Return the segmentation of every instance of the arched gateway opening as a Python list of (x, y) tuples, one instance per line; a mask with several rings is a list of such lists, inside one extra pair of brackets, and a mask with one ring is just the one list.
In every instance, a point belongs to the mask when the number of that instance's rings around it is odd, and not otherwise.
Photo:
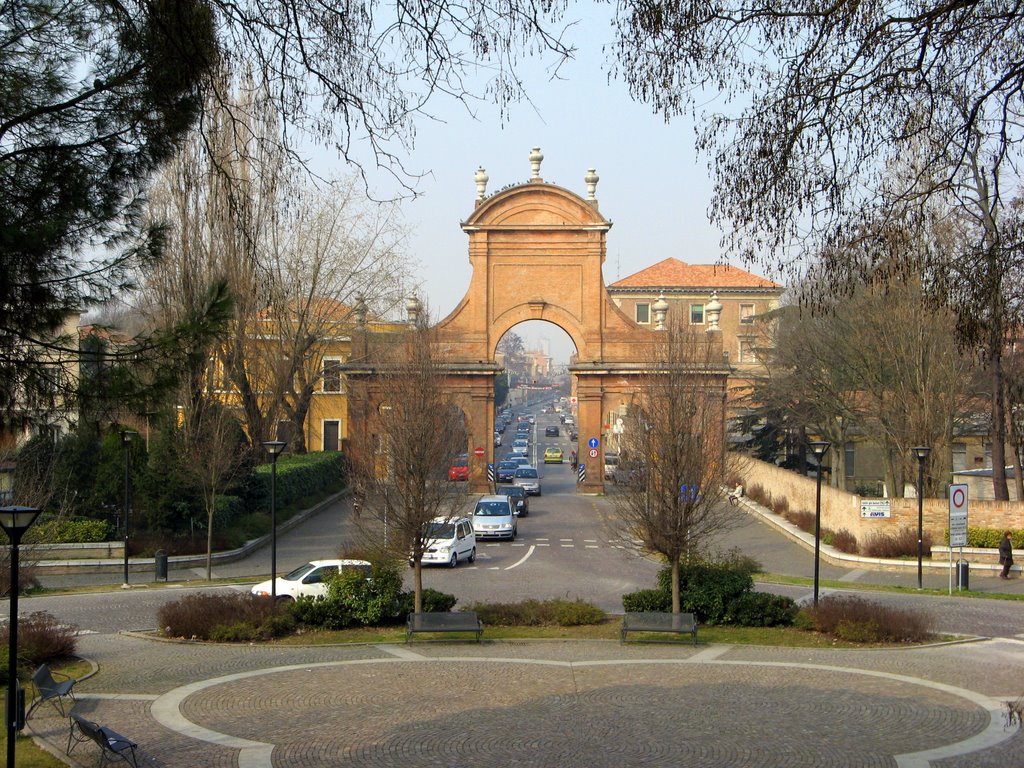
[[(473, 272), (468, 291), (456, 308), (434, 328), (436, 343), (442, 348), (449, 386), (456, 392), (466, 418), (471, 490), (484, 492), (489, 486), (485, 467), (494, 461), (494, 381), (502, 369), (494, 360), (498, 342), (507, 331), (527, 320), (545, 320), (563, 329), (575, 345), (578, 355), (568, 371), (575, 376), (580, 463), (589, 468), (577, 490), (584, 493), (603, 493), (604, 451), (618, 412), (640, 391), (643, 377), (649, 375), (661, 325), (656, 316), (653, 328), (640, 327), (614, 305), (605, 287), (602, 270), (606, 254), (606, 235), (613, 224), (601, 214), (596, 196), (597, 174), (591, 169), (586, 176), (587, 198), (540, 178), (542, 156), (537, 148), (530, 154), (531, 174), (529, 181), (486, 195), (487, 176), (482, 168), (476, 173), (477, 195), (475, 209), (461, 225), (469, 239), (469, 259)], [(720, 397), (723, 427), (728, 366), (723, 362), (698, 372), (701, 385)], [(372, 369), (362, 368), (349, 374), (372, 376)]]

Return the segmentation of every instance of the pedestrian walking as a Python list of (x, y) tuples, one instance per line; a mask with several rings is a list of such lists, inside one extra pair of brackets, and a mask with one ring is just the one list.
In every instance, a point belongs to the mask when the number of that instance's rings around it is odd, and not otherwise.
[(571, 467), (572, 471), (576, 471), (577, 465), (577, 452), (573, 449), (571, 452)]
[(1000, 578), (1006, 579), (1010, 578), (1009, 574), (1013, 563), (1012, 548), (1013, 550), (1012, 537), (1012, 532), (1007, 529), (1002, 540), (999, 545), (999, 563), (1003, 566), (1000, 574)]

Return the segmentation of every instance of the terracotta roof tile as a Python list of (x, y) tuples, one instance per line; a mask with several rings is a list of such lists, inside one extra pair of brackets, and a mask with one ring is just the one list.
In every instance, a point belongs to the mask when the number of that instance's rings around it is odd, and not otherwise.
[(670, 257), (647, 268), (610, 284), (610, 288), (660, 288), (671, 287), (730, 288), (782, 288), (779, 284), (731, 265), (692, 265)]

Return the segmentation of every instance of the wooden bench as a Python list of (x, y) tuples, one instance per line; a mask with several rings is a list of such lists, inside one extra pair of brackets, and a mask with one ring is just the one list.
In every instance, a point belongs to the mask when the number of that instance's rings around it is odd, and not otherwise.
[(623, 617), (620, 638), (621, 642), (626, 642), (628, 632), (663, 632), (679, 634), (690, 634), (694, 645), (697, 643), (697, 623), (692, 613), (640, 612), (627, 612)]
[(101, 748), (99, 764), (100, 768), (106, 764), (108, 760), (118, 760), (131, 764), (134, 768), (138, 768), (135, 750), (138, 745), (130, 740), (109, 728), (101, 726), (78, 715), (72, 713), (70, 717), (71, 721), (71, 727), (66, 751), (69, 756), (76, 745), (83, 742), (92, 741)]
[(461, 612), (432, 612), (410, 613), (407, 619), (406, 643), (410, 642), (413, 635), (417, 633), (470, 632), (475, 634), (477, 642), (481, 642), (483, 630), (483, 625), (475, 612), (465, 611)]

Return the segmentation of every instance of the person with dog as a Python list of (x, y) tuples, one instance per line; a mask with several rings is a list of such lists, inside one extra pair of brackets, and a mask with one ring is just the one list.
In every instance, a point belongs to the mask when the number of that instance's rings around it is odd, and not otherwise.
[(1012, 554), (1013, 547), (1012, 540), (1012, 532), (1007, 530), (999, 545), (999, 562), (1003, 567), (999, 578), (1006, 579), (1010, 578), (1010, 571), (1014, 561)]

